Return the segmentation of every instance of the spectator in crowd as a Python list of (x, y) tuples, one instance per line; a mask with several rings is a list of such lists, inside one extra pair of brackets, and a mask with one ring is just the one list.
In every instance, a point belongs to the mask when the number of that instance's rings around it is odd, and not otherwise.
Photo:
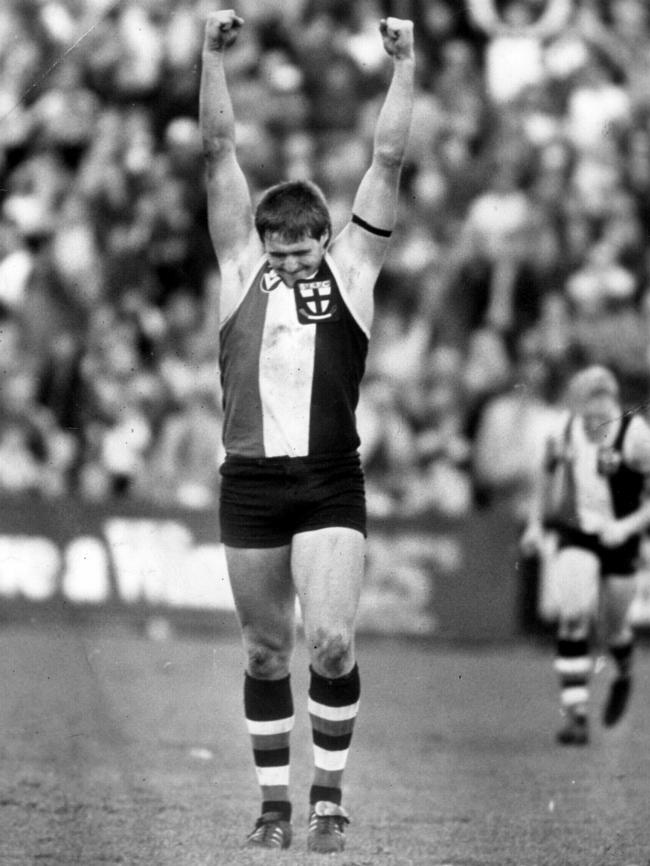
[(489, 97), (497, 103), (507, 103), (521, 97), (526, 89), (536, 86), (543, 82), (546, 74), (544, 59), (544, 43), (558, 34), (568, 21), (572, 10), (570, 0), (549, 0), (536, 21), (540, 6), (525, 0), (508, 0), (499, 14), (495, 0), (468, 0), (469, 9), (474, 23), (486, 32), (489, 38), (486, 50), (486, 86)]
[(213, 504), (218, 488), (218, 469), (224, 457), (221, 439), (221, 413), (216, 399), (217, 395), (193, 382), (188, 384), (188, 390), (176, 396), (176, 408), (164, 416), (161, 429), (155, 441), (146, 471), (140, 478), (140, 494), (150, 501), (178, 505), (192, 509), (208, 508)]
[(561, 410), (556, 406), (550, 367), (544, 362), (533, 334), (522, 336), (517, 354), (518, 360), (503, 388), (485, 402), (476, 422), (476, 431), (473, 439), (472, 474), (477, 504), (484, 506), (498, 502), (508, 502), (513, 514), (521, 525), (525, 522), (536, 479), (536, 467), (541, 463), (547, 439), (556, 428)]

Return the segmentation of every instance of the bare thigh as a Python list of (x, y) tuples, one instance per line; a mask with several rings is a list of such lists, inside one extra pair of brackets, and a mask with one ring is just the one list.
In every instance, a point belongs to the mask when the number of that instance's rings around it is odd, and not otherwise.
[[(347, 528), (327, 528), (297, 534), (293, 539), (291, 560), (293, 577), (301, 607), (307, 645), (312, 665), (324, 675), (341, 675), (348, 672), (354, 664), (354, 631), (365, 567), (365, 539), (360, 532)], [(335, 669), (327, 669), (331, 663)]]
[(557, 595), (558, 607), (561, 622), (578, 625), (584, 628), (595, 618), (598, 610), (600, 575), (600, 566), (598, 558), (592, 552), (577, 548), (567, 547), (559, 550), (555, 555), (552, 565), (554, 582)]
[(226, 547), (226, 555), (229, 577), (248, 661), (248, 672), (254, 676), (271, 679), (280, 678), (287, 675), (295, 636), (295, 592), (291, 578), (290, 546), (267, 549), (246, 549)]

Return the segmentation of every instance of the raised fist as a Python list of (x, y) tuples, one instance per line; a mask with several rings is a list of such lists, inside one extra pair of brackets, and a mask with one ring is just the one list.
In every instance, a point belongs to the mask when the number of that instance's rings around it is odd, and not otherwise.
[(393, 17), (389, 17), (380, 21), (379, 29), (382, 36), (384, 48), (389, 55), (397, 59), (401, 59), (413, 57), (413, 21), (400, 19)]
[(222, 50), (231, 45), (236, 41), (239, 31), (244, 23), (243, 19), (238, 16), (232, 9), (210, 13), (206, 21), (205, 30), (205, 39), (206, 47), (213, 50)]

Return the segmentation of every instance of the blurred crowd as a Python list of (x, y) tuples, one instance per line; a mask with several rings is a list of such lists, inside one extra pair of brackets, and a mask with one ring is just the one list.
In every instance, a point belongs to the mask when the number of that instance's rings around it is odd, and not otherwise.
[[(312, 177), (329, 197), (335, 230), (347, 219), (357, 184), (369, 161), (374, 124), (391, 70), (377, 32), (378, 20), (389, 13), (416, 20), (418, 83), (413, 128), (402, 184), (399, 224), (377, 291), (377, 316), (359, 412), (371, 515), (410, 515), (437, 509), (454, 516), (505, 498), (517, 511), (528, 490), (532, 463), (558, 413), (563, 381), (579, 364), (605, 362), (621, 377), (628, 405), (644, 405), (647, 395), (650, 304), (650, 15), (646, 0), (293, 0), (269, 3), (240, 0), (235, 5), (247, 24), (228, 61), (240, 160), (254, 193), (285, 177)], [(207, 232), (200, 135), (197, 122), (201, 43), (210, 0), (4, 0), (0, 13), (0, 491), (29, 491), (43, 496), (128, 497), (200, 508), (216, 503), (221, 452), (217, 333), (211, 300), (220, 277)]]

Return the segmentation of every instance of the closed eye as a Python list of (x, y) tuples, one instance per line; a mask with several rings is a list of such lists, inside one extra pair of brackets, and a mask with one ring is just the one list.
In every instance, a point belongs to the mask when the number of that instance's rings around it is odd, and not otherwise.
[(298, 250), (293, 250), (290, 252), (283, 253), (277, 252), (269, 252), (268, 255), (269, 259), (275, 260), (279, 261), (284, 260), (289, 257), (294, 257), (298, 258), (308, 256), (311, 250), (307, 249), (300, 249)]

